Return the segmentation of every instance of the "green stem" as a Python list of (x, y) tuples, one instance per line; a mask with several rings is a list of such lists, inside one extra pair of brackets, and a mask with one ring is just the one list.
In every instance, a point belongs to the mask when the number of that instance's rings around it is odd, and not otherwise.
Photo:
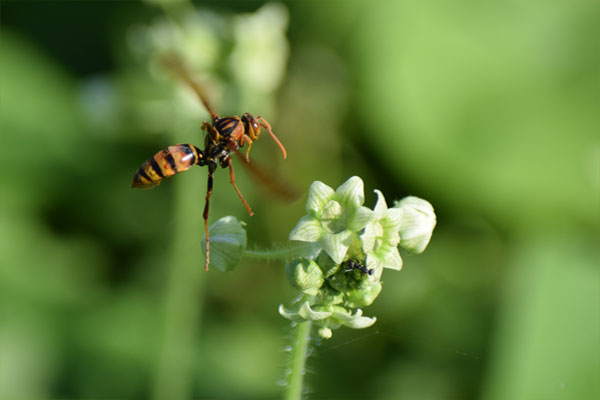
[(293, 246), (269, 249), (270, 250), (260, 250), (256, 249), (252, 250), (246, 250), (243, 255), (248, 258), (272, 260), (283, 260), (306, 256), (313, 252), (314, 248), (315, 248), (313, 243), (305, 243)]
[(303, 381), (305, 369), (305, 363), (310, 341), (311, 321), (297, 323), (297, 324), (294, 328), (294, 333), (290, 356), (290, 372), (287, 385), (284, 394), (284, 400), (298, 400), (302, 398), (303, 388)]
[(153, 398), (157, 400), (168, 399), (191, 399), (193, 376), (193, 372), (202, 358), (197, 351), (199, 328), (202, 313), (204, 281), (206, 277), (203, 271), (203, 261), (200, 248), (202, 225), (201, 215), (197, 211), (197, 199), (203, 195), (203, 187), (185, 182), (185, 177), (176, 181), (168, 182), (175, 186), (175, 194), (174, 221), (172, 229), (165, 235), (172, 240), (169, 259), (165, 264), (167, 271), (163, 314), (164, 324), (162, 331), (162, 340), (158, 348), (158, 357), (154, 379)]

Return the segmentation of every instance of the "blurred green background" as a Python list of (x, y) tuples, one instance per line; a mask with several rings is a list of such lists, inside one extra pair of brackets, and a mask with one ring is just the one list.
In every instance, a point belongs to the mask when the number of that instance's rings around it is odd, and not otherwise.
[[(203, 144), (199, 125), (208, 116), (189, 91), (158, 68), (154, 58), (162, 50), (177, 49), (205, 84), (219, 114), (263, 114), (288, 149), (285, 162), (268, 134), (253, 147), (251, 158), (305, 191), (314, 179), (335, 187), (354, 174), (366, 183), (366, 206), (374, 206), (373, 188), (382, 190), (388, 200), (414, 194), (432, 202), (439, 220), (428, 250), (421, 256), (405, 255), (402, 272), (385, 271), (383, 293), (364, 314), (379, 318), (373, 327), (361, 331), (342, 328), (314, 349), (305, 378), (313, 399), (600, 399), (600, 3), (593, 0), (563, 1), (519, 0), (500, 2), (426, 0), (420, 2), (292, 1), (264, 6), (258, 1), (182, 3), (154, 1), (78, 1), (2, 2), (0, 12), (0, 399), (171, 399), (184, 398), (263, 399), (280, 397), (290, 327), (276, 309), (296, 296), (283, 274), (283, 264), (243, 261), (234, 273), (202, 272), (202, 209), (207, 171), (197, 168), (146, 192), (129, 189), (131, 177), (142, 162), (161, 148), (177, 143)], [(222, 170), (217, 173), (210, 221), (229, 214), (247, 222), (249, 246), (265, 247), (282, 242), (303, 213), (303, 201), (282, 205), (237, 167), (238, 184), (256, 213), (249, 218)]]

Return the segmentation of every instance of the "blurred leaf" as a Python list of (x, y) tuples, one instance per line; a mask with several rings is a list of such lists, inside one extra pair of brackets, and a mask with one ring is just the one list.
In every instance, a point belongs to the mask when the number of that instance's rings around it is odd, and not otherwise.
[(9, 31), (3, 30), (0, 48), (2, 59), (0, 66), (0, 76), (2, 86), (0, 116), (0, 125), (2, 129), (2, 146), (0, 146), (0, 171), (5, 186), (8, 182), (17, 186), (24, 191), (7, 190), (6, 194), (14, 196), (28, 193), (32, 196), (20, 196), (19, 200), (26, 204), (32, 202), (40, 203), (46, 199), (42, 196), (36, 196), (31, 193), (42, 188), (51, 189), (51, 184), (59, 178), (65, 164), (71, 165), (74, 155), (79, 163), (81, 159), (80, 152), (85, 150), (78, 139), (82, 134), (82, 126), (81, 113), (77, 106), (77, 99), (74, 82), (69, 79), (64, 72), (42, 55), (40, 51)]
[(590, 399), (600, 397), (600, 385), (598, 378), (600, 371), (600, 271), (597, 264), (600, 257), (597, 242), (589, 242), (576, 236), (565, 237), (561, 234), (545, 240), (522, 240), (511, 266), (511, 273), (504, 295), (499, 328), (495, 339), (494, 360), (489, 376), (485, 399)]
[[(0, 200), (0, 326), (0, 398), (39, 398), (50, 392), (62, 360), (59, 350), (68, 339), (65, 335), (66, 325), (63, 317), (92, 304), (99, 293), (98, 280), (100, 269), (106, 259), (99, 244), (86, 237), (64, 236), (58, 234), (41, 217), (46, 208), (55, 204), (55, 199), (63, 194), (63, 183), (69, 179), (71, 170), (84, 160), (83, 133), (74, 85), (64, 72), (30, 44), (3, 28), (0, 50), (3, 60), (0, 64), (1, 92), (0, 124), (1, 128), (0, 167), (3, 188)], [(70, 193), (76, 199), (79, 193)]]
[(506, 226), (536, 223), (555, 226), (566, 219), (595, 217), (599, 184), (591, 165), (597, 165), (598, 153), (589, 150), (599, 146), (598, 131), (600, 116), (591, 105), (598, 102), (600, 87), (600, 58), (597, 46), (585, 37), (600, 35), (600, 24), (588, 15), (600, 13), (597, 2), (558, 2), (548, 5), (544, 2), (517, 1), (503, 4), (441, 1), (380, 3), (380, 7), (366, 8), (357, 35), (355, 50), (360, 71), (362, 114), (377, 140), (370, 141), (398, 178), (409, 179), (455, 205), (489, 213)]
[[(202, 357), (202, 366), (197, 377), (201, 397), (230, 398), (276, 398), (279, 391), (276, 382), (283, 377), (282, 360), (284, 341), (279, 330), (269, 326), (265, 321), (252, 320), (238, 315), (237, 321), (229, 321), (224, 325), (214, 320), (207, 328), (199, 345), (200, 351), (196, 352), (197, 357)], [(276, 315), (275, 307), (272, 314)]]

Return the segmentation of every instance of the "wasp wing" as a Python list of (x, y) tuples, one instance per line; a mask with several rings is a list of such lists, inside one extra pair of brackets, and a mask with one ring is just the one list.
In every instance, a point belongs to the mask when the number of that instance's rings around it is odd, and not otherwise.
[(290, 203), (300, 198), (301, 192), (291, 184), (273, 175), (263, 168), (248, 161), (244, 155), (237, 149), (235, 152), (242, 164), (254, 179), (276, 196), (279, 199)]
[(204, 91), (199, 83), (192, 78), (192, 76), (186, 68), (183, 62), (179, 56), (172, 51), (161, 56), (159, 60), (162, 66), (180, 79), (190, 87), (194, 91), (210, 114), (213, 120), (217, 118), (217, 114), (213, 111), (207, 98), (204, 93)]

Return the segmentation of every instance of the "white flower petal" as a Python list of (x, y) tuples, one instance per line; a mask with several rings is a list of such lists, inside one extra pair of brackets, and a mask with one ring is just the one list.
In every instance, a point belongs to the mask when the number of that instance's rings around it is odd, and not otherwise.
[(300, 307), (298, 311), (296, 312), (288, 309), (282, 305), (280, 305), (278, 311), (283, 317), (296, 322), (302, 322), (310, 320), (322, 320), (328, 318), (333, 314), (331, 312), (319, 311), (313, 311), (309, 304), (306, 300)]
[(372, 254), (367, 254), (365, 264), (367, 270), (373, 270), (373, 274), (369, 276), (369, 281), (380, 281), (384, 267), (384, 263)]
[(397, 270), (401, 270), (403, 263), (402, 259), (397, 248), (394, 248), (385, 259), (383, 262), (384, 267), (390, 269)]
[(360, 317), (356, 317), (349, 322), (348, 323), (344, 323), (345, 326), (355, 329), (363, 329), (372, 326), (376, 321), (376, 317), (368, 318), (370, 317), (358, 316)]
[(351, 240), (352, 232), (346, 230), (336, 234), (325, 233), (322, 238), (320, 242), (324, 250), (336, 264), (340, 264), (343, 260), (345, 256), (347, 251), (351, 244)]
[(285, 307), (281, 304), (278, 309), (278, 311), (284, 318), (297, 322), (301, 322), (305, 321), (305, 319), (301, 317), (298, 313), (290, 310)]
[(319, 221), (313, 217), (309, 215), (304, 215), (290, 233), (289, 240), (303, 241), (308, 242), (315, 242), (321, 239), (323, 232), (324, 232)]
[(353, 176), (340, 186), (335, 192), (336, 197), (345, 207), (351, 206), (358, 207), (364, 203), (364, 184), (361, 178)]
[(355, 314), (353, 315), (347, 312), (339, 311), (337, 307), (333, 313), (333, 317), (341, 322), (345, 326), (355, 329), (359, 329), (366, 328), (372, 325), (376, 322), (376, 318), (374, 316), (373, 318), (363, 317), (361, 309), (357, 309)]
[(377, 189), (373, 191), (377, 194), (377, 201), (375, 206), (373, 212), (374, 213), (373, 218), (381, 219), (382, 218), (387, 215), (386, 214), (388, 209), (384, 196), (381, 191), (377, 190)]
[(361, 206), (356, 209), (355, 213), (350, 221), (347, 228), (354, 232), (357, 232), (363, 229), (371, 219), (373, 216), (373, 211), (366, 207)]
[(393, 207), (388, 209), (385, 218), (388, 221), (385, 221), (391, 225), (392, 225), (398, 229), (402, 223), (403, 209)]
[(367, 223), (364, 233), (360, 237), (363, 245), (363, 249), (365, 253), (369, 253), (373, 251), (377, 235), (376, 230), (377, 232), (376, 225), (379, 223), (375, 220), (372, 220)]
[(302, 304), (298, 312), (298, 314), (306, 320), (322, 320), (330, 317), (333, 313), (326, 311), (316, 311), (312, 310), (308, 301)]
[(320, 213), (323, 207), (333, 196), (335, 192), (332, 188), (319, 181), (316, 181), (311, 184), (308, 194), (307, 202), (305, 208), (307, 212), (316, 216)]
[(336, 306), (334, 307), (333, 308), (332, 315), (334, 318), (342, 323), (346, 322), (351, 320), (352, 318), (351, 312), (344, 308), (340, 306)]

